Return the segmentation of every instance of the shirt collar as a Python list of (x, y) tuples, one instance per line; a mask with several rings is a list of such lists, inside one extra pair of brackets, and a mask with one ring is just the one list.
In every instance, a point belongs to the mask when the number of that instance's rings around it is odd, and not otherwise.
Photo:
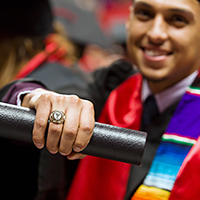
[[(171, 87), (159, 93), (155, 94), (155, 97), (160, 114), (161, 113), (170, 106), (179, 101), (180, 99), (186, 91), (187, 87), (191, 85), (197, 76), (198, 75), (198, 71), (196, 71), (194, 72), (179, 82)], [(147, 98), (149, 96), (153, 93), (150, 88), (146, 79), (143, 79), (142, 88), (142, 102), (144, 102)]]

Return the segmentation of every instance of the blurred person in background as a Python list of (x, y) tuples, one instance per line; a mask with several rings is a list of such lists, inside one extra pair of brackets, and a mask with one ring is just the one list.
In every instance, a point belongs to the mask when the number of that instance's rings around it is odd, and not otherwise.
[[(127, 70), (118, 66), (112, 67), (105, 73), (100, 71), (94, 76), (99, 77), (97, 86), (92, 84), (91, 87), (98, 88), (92, 96), (87, 89), (90, 80), (90, 75), (86, 74), (79, 69), (75, 63), (78, 61), (79, 57), (76, 44), (68, 38), (62, 25), (58, 23), (55, 23), (50, 4), (47, 0), (35, 0), (31, 1), (19, 0), (11, 0), (0, 2), (0, 33), (1, 37), (0, 42), (0, 64), (1, 76), (0, 83), (1, 87), (14, 80), (15, 85), (9, 84), (1, 90), (1, 96), (10, 88), (8, 96), (9, 102), (20, 105), (20, 101), (27, 92), (37, 87), (39, 82), (42, 82), (39, 88), (46, 88), (64, 94), (76, 94), (83, 98), (92, 100), (94, 102), (101, 101), (102, 103), (97, 106), (100, 111), (103, 104), (102, 99), (105, 94), (104, 101), (112, 89), (127, 77)], [(65, 199), (72, 178), (77, 165), (78, 161), (70, 161), (65, 157), (58, 154), (52, 155), (46, 148), (39, 150), (23, 142), (18, 142), (0, 138), (1, 159), (0, 174), (3, 184), (1, 188), (2, 195), (7, 199), (37, 199), (60, 200)], [(110, 81), (110, 87), (102, 91), (101, 88)], [(127, 65), (128, 71), (131, 71), (131, 67)], [(23, 88), (17, 94), (19, 88)], [(106, 78), (108, 74), (111, 79)]]
[[(50, 10), (49, 4), (45, 1), (36, 1), (37, 4), (32, 2), (28, 3), (22, 0), (1, 2), (1, 10), (0, 14), (1, 18), (0, 23), (0, 33), (1, 37), (0, 42), (0, 60), (1, 66), (0, 70), (1, 72), (0, 87), (1, 87), (16, 78), (20, 78), (24, 75), (26, 76), (43, 64), (47, 62), (57, 62), (61, 63), (67, 67), (71, 66), (77, 60), (76, 47), (66, 36), (61, 25), (53, 21), (53, 16)], [(26, 68), (31, 68), (26, 71)]]
[(51, 0), (54, 15), (56, 19), (62, 23), (65, 27), (66, 32), (68, 37), (78, 47), (79, 51), (79, 64), (78, 62), (80, 68), (87, 72), (91, 72), (98, 68), (105, 67), (109, 65), (113, 62), (125, 56), (124, 52), (118, 50), (120, 49), (113, 48), (113, 41), (112, 37), (105, 32), (102, 28), (100, 24), (98, 19), (97, 12), (101, 6), (100, 1), (91, 0), (87, 1), (82, 1), (78, 0), (74, 1), (68, 0)]

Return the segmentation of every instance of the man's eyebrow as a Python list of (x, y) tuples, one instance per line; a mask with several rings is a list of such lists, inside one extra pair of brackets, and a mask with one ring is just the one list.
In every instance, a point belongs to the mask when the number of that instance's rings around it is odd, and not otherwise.
[[(185, 14), (192, 19), (194, 18), (194, 17), (193, 13), (185, 9), (179, 8), (172, 8), (168, 10), (171, 12), (181, 13)], [(133, 5), (136, 6), (144, 6), (148, 8), (152, 8), (153, 7), (149, 4), (145, 2), (133, 2)]]
[(180, 13), (181, 13), (185, 14), (192, 19), (194, 18), (194, 17), (193, 13), (189, 11), (184, 9), (172, 8), (168, 10), (171, 12)]
[(133, 2), (134, 7), (135, 5), (144, 6), (150, 8), (152, 8), (152, 6), (145, 2)]

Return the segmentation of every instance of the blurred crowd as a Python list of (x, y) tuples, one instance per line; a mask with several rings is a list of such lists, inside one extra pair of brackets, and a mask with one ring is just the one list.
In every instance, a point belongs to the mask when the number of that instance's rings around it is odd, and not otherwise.
[(125, 56), (126, 52), (125, 42), (126, 38), (125, 22), (128, 16), (128, 8), (131, 2), (128, 0), (116, 0), (118, 1), (110, 0), (88, 0), (84, 1), (78, 0), (52, 0), (53, 10), (56, 18), (64, 24), (67, 32), (70, 39), (77, 44), (79, 48), (80, 58), (80, 64), (84, 70), (88, 71), (92, 71), (98, 68), (107, 66), (115, 60), (123, 56)]
[[(49, 0), (53, 17), (53, 20), (50, 13), (44, 9), (45, 5), (40, 4), (40, 6), (35, 7), (38, 3), (31, 2), (29, 5), (23, 0), (17, 1), (1, 2), (1, 19), (0, 23), (1, 27), (1, 35), (0, 46), (1, 56), (0, 60), (1, 66), (0, 71), (2, 75), (0, 82), (0, 88), (14, 79), (23, 78), (20, 74), (28, 74), (20, 71), (28, 66), (31, 59), (36, 60), (32, 62), (37, 63), (36, 69), (42, 63), (47, 60), (55, 61), (55, 59), (60, 61), (69, 67), (75, 64), (84, 72), (91, 72), (99, 68), (106, 67), (114, 61), (126, 56), (125, 37), (126, 37), (125, 22), (128, 16), (128, 6), (132, 3), (128, 0), (71, 0)], [(55, 55), (44, 57), (41, 52)], [(35, 68), (32, 66), (32, 70)]]
[[(132, 72), (132, 66), (127, 65), (122, 67), (118, 66), (111, 67), (109, 73), (103, 73), (99, 78), (94, 75), (97, 69), (109, 66), (114, 61), (126, 56), (125, 43), (125, 27), (124, 22), (128, 15), (128, 11), (127, 7), (130, 2), (105, 0), (30, 0), (11, 0), (0, 2), (0, 72), (1, 76), (0, 81), (0, 88), (3, 88), (0, 94), (3, 96), (5, 90), (16, 80), (20, 80), (14, 90), (21, 86), (24, 90), (10, 96), (15, 102), (8, 103), (20, 105), (20, 101), (25, 96), (25, 92), (32, 90), (35, 85), (40, 81), (47, 89), (63, 94), (76, 94), (80, 97), (96, 102), (96, 117), (99, 114), (105, 101), (111, 90), (118, 86), (121, 82), (129, 76), (127, 69)], [(1, 149), (8, 148), (0, 162), (4, 163), (0, 168), (2, 181), (4, 182), (4, 186), (1, 191), (5, 192), (8, 197), (14, 195), (14, 198), (23, 199), (42, 199), (49, 191), (51, 198), (49, 196), (45, 199), (55, 199), (51, 192), (53, 187), (59, 192), (58, 195), (64, 199), (70, 182), (78, 162), (70, 163), (72, 171), (67, 169), (63, 168), (64, 165), (68, 166), (68, 160), (58, 154), (54, 158), (46, 149), (42, 149), (42, 153), (32, 146), (28, 150), (26, 145), (8, 140), (4, 141), (0, 137)], [(91, 93), (88, 84), (95, 77), (98, 83), (98, 92)], [(29, 85), (24, 79), (24, 77), (35, 81)], [(28, 90), (24, 89), (24, 85), (28, 84)], [(121, 12), (125, 6), (127, 12)], [(52, 177), (52, 170), (55, 178), (56, 182)], [(109, 74), (109, 81), (106, 75)], [(9, 192), (12, 187), (12, 193)], [(9, 159), (12, 155), (13, 159)], [(55, 158), (59, 160), (54, 161)]]

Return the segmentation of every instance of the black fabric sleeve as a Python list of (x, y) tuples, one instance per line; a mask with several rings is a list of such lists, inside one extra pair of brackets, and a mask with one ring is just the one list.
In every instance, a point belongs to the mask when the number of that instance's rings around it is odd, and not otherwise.
[(89, 86), (89, 92), (91, 99), (94, 104), (96, 112), (96, 118), (97, 120), (105, 103), (110, 93), (121, 84), (125, 80), (136, 72), (133, 68), (132, 64), (128, 61), (124, 59), (120, 59), (112, 64), (112, 65), (106, 68), (103, 68), (96, 71), (93, 74), (94, 81)]

